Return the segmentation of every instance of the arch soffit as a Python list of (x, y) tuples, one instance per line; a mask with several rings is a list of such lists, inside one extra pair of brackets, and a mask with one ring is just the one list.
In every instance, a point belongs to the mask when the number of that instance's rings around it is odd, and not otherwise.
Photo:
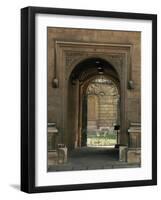
[(123, 56), (121, 53), (118, 57), (118, 53), (117, 55), (112, 55), (114, 54), (110, 55), (111, 54), (104, 55), (96, 54), (94, 53), (90, 55), (81, 55), (74, 60), (68, 67), (70, 69), (69, 72), (69, 78), (70, 76), (77, 66), (81, 63), (87, 60), (98, 59), (104, 60), (105, 62), (110, 64), (117, 74), (118, 79), (120, 79), (121, 69), (122, 64), (123, 60)]

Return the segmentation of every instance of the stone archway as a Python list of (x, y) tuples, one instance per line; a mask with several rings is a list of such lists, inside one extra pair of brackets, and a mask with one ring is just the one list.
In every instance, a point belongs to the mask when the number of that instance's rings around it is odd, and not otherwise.
[[(59, 103), (61, 108), (58, 124), (60, 128), (60, 133), (61, 141), (67, 145), (69, 149), (71, 149), (77, 146), (76, 141), (80, 131), (79, 119), (78, 114), (82, 112), (77, 105), (81, 105), (79, 98), (81, 89), (79, 89), (83, 83), (80, 76), (79, 79), (76, 78), (81, 74), (84, 78), (85, 77), (90, 79), (92, 76), (96, 75), (94, 71), (92, 72), (90, 66), (85, 73), (86, 64), (84, 66), (84, 62), (89, 65), (91, 61), (95, 62), (96, 58), (104, 64), (109, 66), (106, 70), (111, 78), (117, 83), (116, 78), (120, 81), (119, 85), (120, 89), (120, 106), (121, 110), (120, 123), (120, 135), (120, 144), (128, 144), (128, 135), (127, 131), (128, 125), (128, 115), (127, 117), (128, 109), (127, 110), (128, 103), (127, 92), (128, 86), (131, 86), (128, 82), (132, 83), (131, 78), (131, 51), (132, 46), (128, 44), (115, 44), (89, 43), (73, 42), (55, 41), (55, 58), (56, 56), (55, 64), (56, 68), (54, 72), (54, 77), (53, 81), (57, 80), (57, 84), (62, 97)], [(70, 108), (72, 104), (72, 108)], [(115, 71), (115, 73), (112, 72)], [(84, 75), (87, 74), (87, 76)]]
[(85, 93), (87, 101), (87, 129), (86, 127), (87, 133), (86, 131), (87, 138), (85, 142), (87, 146), (93, 146), (97, 147), (104, 146), (114, 146), (119, 143), (119, 140), (118, 135), (115, 130), (114, 131), (116, 125), (119, 126), (120, 124), (120, 105), (119, 103), (120, 97), (118, 89), (116, 85), (110, 78), (105, 75), (98, 75), (98, 76), (91, 80), (88, 85)]
[[(97, 58), (89, 58), (91, 59), (86, 59), (81, 62), (75, 67), (70, 76), (68, 85), (72, 85), (70, 86), (68, 91), (69, 91), (68, 95), (69, 99), (68, 102), (70, 102), (77, 99), (77, 103), (75, 102), (77, 105), (75, 108), (75, 114), (73, 113), (77, 122), (77, 124), (75, 128), (75, 142), (74, 140), (75, 147), (85, 146), (86, 145), (86, 141), (87, 115), (87, 98), (85, 93), (86, 93), (87, 88), (89, 85), (90, 81), (98, 77), (102, 74), (107, 78), (113, 82), (117, 85), (118, 90), (120, 90), (120, 82), (119, 77), (116, 71), (111, 64), (103, 59)], [(70, 109), (71, 104), (68, 104), (68, 113), (71, 113), (71, 107)], [(69, 114), (68, 119), (71, 119), (71, 116)], [(74, 92), (76, 95), (74, 98)], [(73, 93), (74, 89), (75, 87), (75, 92), (74, 91)], [(74, 102), (71, 103), (74, 105)]]

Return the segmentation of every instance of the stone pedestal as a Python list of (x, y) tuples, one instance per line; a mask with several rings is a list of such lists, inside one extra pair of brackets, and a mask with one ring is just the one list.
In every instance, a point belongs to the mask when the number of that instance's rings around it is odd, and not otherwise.
[(129, 147), (127, 153), (127, 162), (130, 163), (141, 163), (141, 124), (139, 123), (131, 123), (130, 126), (129, 130), (128, 128), (129, 138)]
[(127, 160), (127, 146), (125, 145), (120, 145), (119, 148), (119, 161), (126, 162)]
[(50, 166), (57, 165), (59, 160), (58, 157), (58, 153), (56, 149), (57, 140), (58, 130), (56, 127), (56, 124), (54, 123), (48, 123), (48, 133), (47, 138), (48, 142), (47, 146), (48, 150), (48, 167)]
[(141, 124), (139, 123), (131, 123), (130, 126), (129, 130), (128, 128), (129, 138), (129, 147), (132, 148), (140, 148), (141, 146)]
[(59, 164), (58, 163), (58, 152), (55, 150), (48, 150), (48, 167), (51, 166)]
[(141, 149), (137, 148), (129, 148), (127, 152), (127, 162), (130, 163), (141, 163)]
[(48, 150), (55, 150), (56, 149), (57, 143), (58, 142), (57, 139), (58, 133), (58, 129), (56, 127), (55, 123), (48, 123)]
[(58, 160), (59, 164), (67, 162), (67, 147), (66, 146), (64, 147), (59, 147), (57, 151), (58, 151), (58, 156), (59, 162)]

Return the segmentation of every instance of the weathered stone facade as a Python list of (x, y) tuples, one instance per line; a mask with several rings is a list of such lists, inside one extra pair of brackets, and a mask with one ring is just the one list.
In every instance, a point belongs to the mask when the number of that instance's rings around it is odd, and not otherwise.
[[(70, 149), (81, 145), (82, 119), (82, 104), (83, 94), (90, 78), (96, 76), (97, 70), (93, 67), (89, 68), (89, 63), (85, 60), (100, 59), (104, 64), (104, 73), (108, 75), (117, 84), (120, 91), (120, 143), (128, 145), (129, 140), (128, 129), (131, 122), (141, 122), (141, 81), (140, 77), (141, 73), (141, 61), (140, 54), (141, 32), (102, 30), (82, 29), (49, 27), (47, 31), (48, 39), (48, 122), (55, 122), (56, 126), (59, 131), (58, 138), (58, 143), (63, 143)], [(82, 61), (88, 65), (82, 67), (81, 65)]]
[[(118, 105), (119, 103), (119, 96), (117, 88), (113, 82), (106, 78), (101, 76), (99, 77), (98, 75), (98, 78), (90, 83), (88, 86), (87, 91), (87, 96), (88, 100), (87, 107), (88, 111), (87, 112), (87, 121), (88, 119), (87, 129), (99, 129), (102, 127), (113, 127), (115, 123), (120, 124), (119, 117), (120, 114)], [(96, 82), (97, 80), (100, 81), (100, 82)], [(107, 79), (107, 83), (105, 82)], [(103, 83), (101, 83), (102, 80)]]

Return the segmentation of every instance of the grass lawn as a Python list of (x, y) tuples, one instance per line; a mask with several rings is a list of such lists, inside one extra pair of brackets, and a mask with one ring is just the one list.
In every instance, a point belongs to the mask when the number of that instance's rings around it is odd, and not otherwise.
[(117, 135), (115, 134), (105, 134), (107, 135), (103, 134), (91, 135), (93, 134), (89, 135), (87, 133), (87, 146), (112, 146), (116, 144), (117, 142)]

